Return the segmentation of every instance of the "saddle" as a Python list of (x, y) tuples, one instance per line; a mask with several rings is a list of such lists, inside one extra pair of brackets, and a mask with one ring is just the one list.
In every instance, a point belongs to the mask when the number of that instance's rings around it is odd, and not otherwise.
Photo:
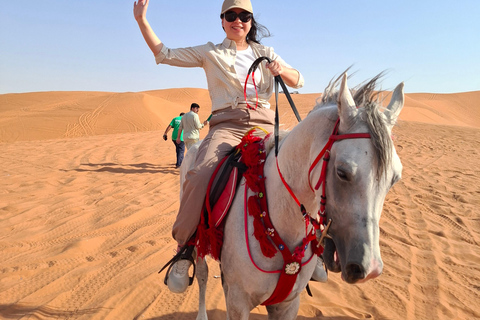
[(211, 177), (209, 185), (207, 189), (207, 194), (203, 212), (206, 223), (212, 223), (218, 228), (222, 223), (232, 203), (239, 183), (243, 174), (247, 169), (246, 165), (240, 161), (242, 154), (236, 146), (219, 164)]
[[(201, 221), (195, 233), (187, 244), (169, 261), (165, 264), (159, 272), (160, 273), (168, 267), (164, 282), (166, 284), (171, 269), (174, 263), (182, 259), (187, 259), (191, 261), (194, 267), (193, 274), (189, 279), (189, 285), (192, 285), (196, 270), (195, 261), (193, 254), (195, 247), (197, 247), (197, 255), (201, 257), (211, 254), (215, 259), (219, 259), (221, 247), (223, 242), (223, 223), (233, 201), (238, 185), (244, 173), (248, 167), (240, 161), (242, 153), (238, 146), (233, 148), (221, 161), (217, 166), (209, 182), (205, 199), (202, 211)], [(210, 244), (208, 240), (214, 240)]]
[(219, 163), (211, 178), (207, 189), (207, 193), (204, 204), (201, 219), (195, 235), (195, 241), (191, 244), (196, 244), (198, 257), (202, 257), (209, 255), (216, 260), (220, 260), (220, 256), (223, 243), (223, 238), (224, 220), (228, 213), (236, 193), (237, 188), (248, 166), (244, 161), (244, 156), (242, 146), (249, 143), (258, 143), (263, 139), (253, 135), (254, 128), (246, 134), (239, 145), (233, 148), (229, 154)]

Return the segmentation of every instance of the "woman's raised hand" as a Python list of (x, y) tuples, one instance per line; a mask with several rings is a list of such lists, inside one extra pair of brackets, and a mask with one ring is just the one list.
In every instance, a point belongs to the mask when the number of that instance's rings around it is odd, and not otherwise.
[(134, 16), (137, 21), (140, 19), (142, 19), (146, 18), (146, 14), (148, 6), (149, 0), (137, 0), (139, 1), (134, 1)]
[(134, 2), (134, 16), (139, 26), (141, 32), (147, 44), (154, 55), (156, 55), (160, 52), (163, 47), (163, 43), (160, 40), (156, 35), (152, 29), (146, 18), (146, 14), (149, 2), (149, 0), (139, 0)]

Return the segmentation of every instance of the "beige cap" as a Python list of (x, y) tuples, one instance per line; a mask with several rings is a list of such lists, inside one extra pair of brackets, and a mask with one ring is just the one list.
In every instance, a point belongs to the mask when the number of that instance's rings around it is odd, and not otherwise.
[(253, 14), (253, 9), (250, 0), (226, 0), (223, 2), (221, 14), (223, 14), (227, 11), (234, 8), (240, 8)]

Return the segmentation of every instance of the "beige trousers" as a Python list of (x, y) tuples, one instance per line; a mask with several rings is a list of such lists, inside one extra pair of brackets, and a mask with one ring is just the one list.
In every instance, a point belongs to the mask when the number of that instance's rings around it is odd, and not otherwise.
[(250, 110), (242, 105), (236, 108), (229, 108), (214, 112), (210, 122), (210, 131), (200, 145), (195, 162), (194, 168), (187, 173), (183, 188), (183, 195), (178, 214), (172, 230), (172, 235), (179, 245), (184, 245), (190, 238), (194, 234), (199, 223), (209, 181), (217, 165), (228, 153), (233, 147), (238, 145), (246, 132), (256, 126), (260, 126), (269, 132), (273, 132), (274, 124), (274, 111), (260, 107), (256, 110)]
[(198, 139), (184, 139), (185, 147), (186, 145), (187, 150), (192, 146), (200, 140)]

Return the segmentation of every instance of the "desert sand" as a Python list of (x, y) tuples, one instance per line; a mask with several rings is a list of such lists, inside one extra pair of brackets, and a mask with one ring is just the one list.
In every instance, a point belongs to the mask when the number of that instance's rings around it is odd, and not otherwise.
[[(210, 107), (208, 92), (202, 89), (185, 88), (132, 93), (88, 92), (47, 92), (0, 95), (0, 319), (196, 319), (198, 288), (196, 283), (181, 295), (171, 294), (163, 283), (164, 274), (156, 273), (172, 256), (176, 246), (170, 232), (179, 204), (179, 172), (175, 167), (174, 144), (160, 138), (172, 118), (188, 110), (191, 102), (200, 103), (200, 120), (207, 119)], [(451, 94), (406, 94), (406, 104), (394, 133), (394, 142), (404, 167), (403, 178), (387, 195), (380, 226), (384, 274), (364, 285), (348, 285), (336, 274), (330, 273), (328, 284), (311, 283), (313, 297), (302, 293), (299, 319), (480, 319), (480, 217), (477, 210), (480, 204), (480, 91)], [(220, 281), (218, 264), (210, 259), (207, 306), (209, 319), (225, 319), (225, 305)], [(306, 116), (320, 94), (301, 94), (293, 96), (302, 117)], [(296, 121), (283, 96), (280, 107), (283, 128), (292, 128)], [(256, 307), (250, 319), (267, 320), (265, 307)]]

